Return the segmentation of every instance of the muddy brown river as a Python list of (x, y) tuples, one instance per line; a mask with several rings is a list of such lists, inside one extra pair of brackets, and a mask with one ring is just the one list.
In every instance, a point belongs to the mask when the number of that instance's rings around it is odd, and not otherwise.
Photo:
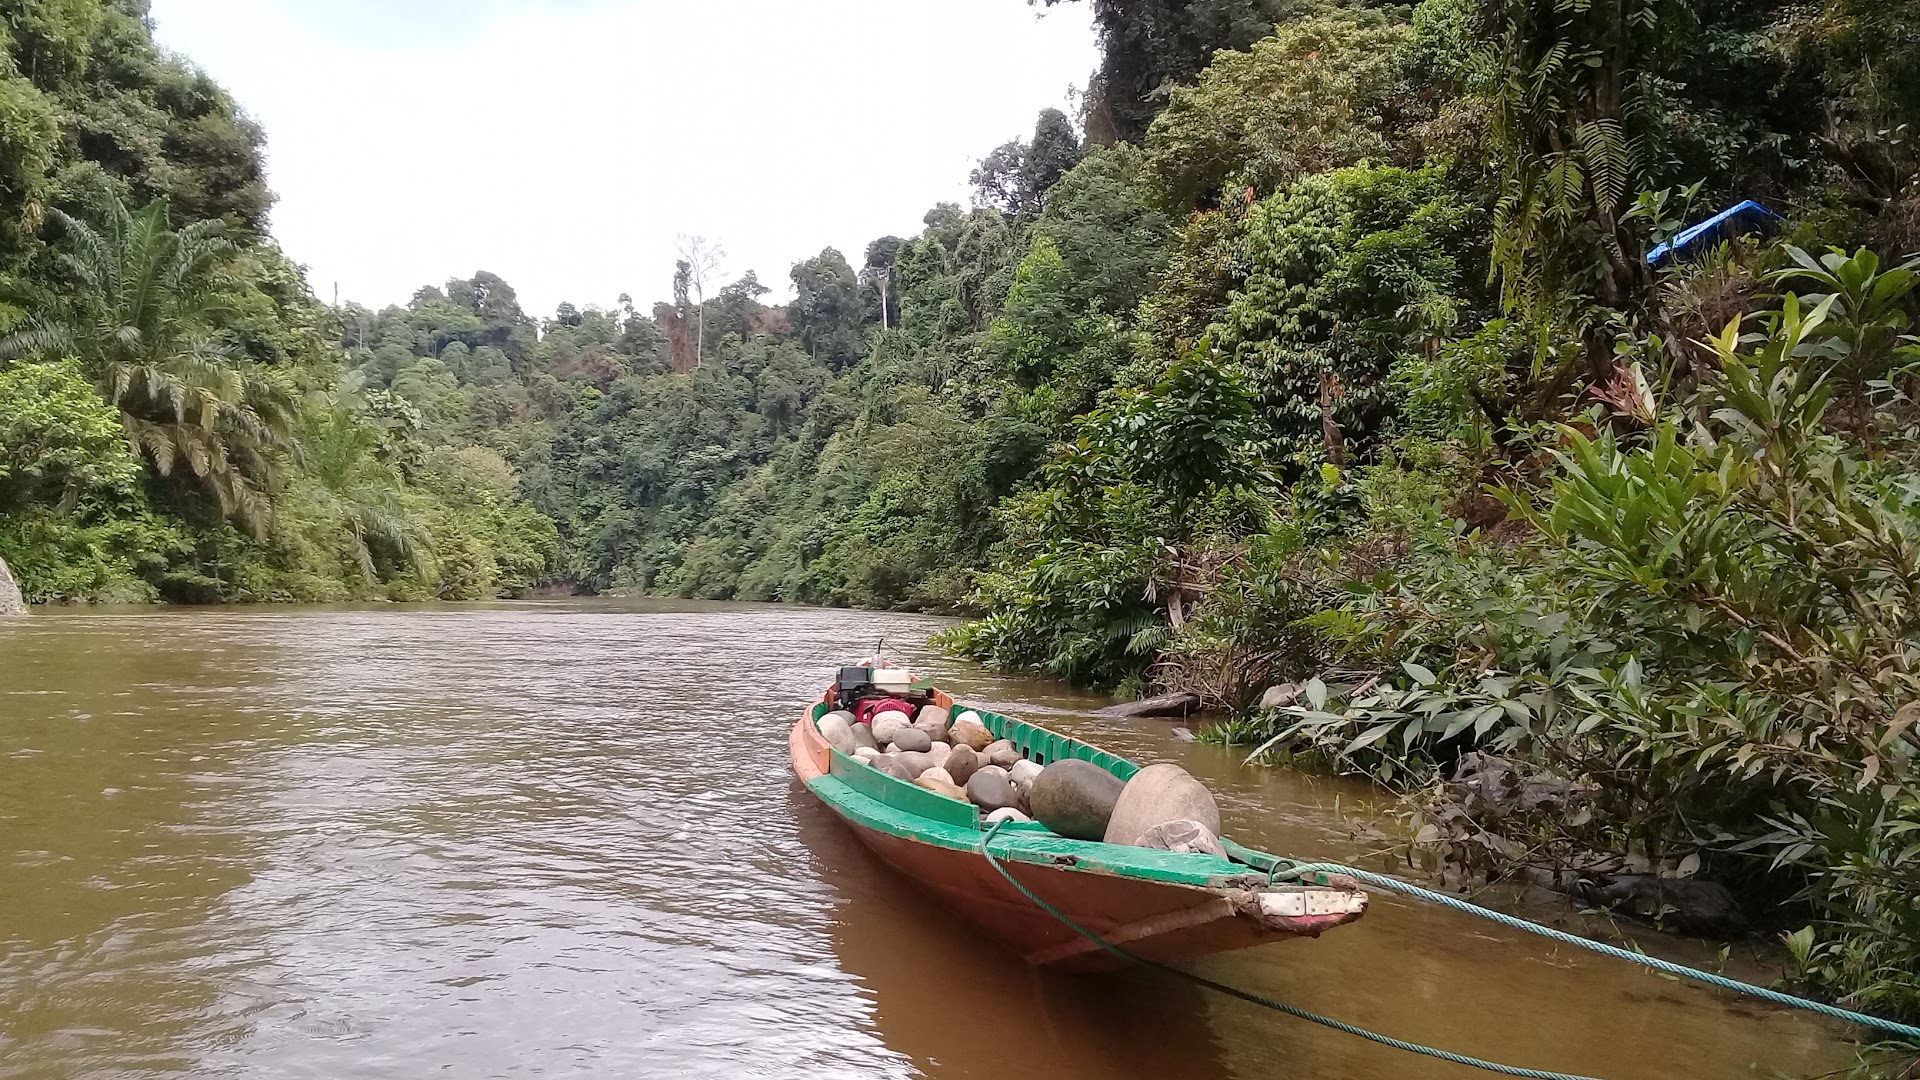
[[(1232, 752), (1175, 741), (1166, 722), (1105, 720), (1087, 714), (1107, 702), (1045, 684), (1000, 678), (932, 653), (923, 642), (941, 620), (916, 616), (739, 605), (569, 601), (433, 608), (46, 612), (0, 624), (0, 1078), (226, 1077), (926, 1077), (1378, 1080), (1486, 1075), (1408, 1056), (1147, 973), (1074, 977), (1035, 973), (935, 905), (874, 859), (789, 776), (785, 730), (839, 662), (871, 652), (875, 642), (967, 700), (1071, 732), (1137, 759), (1178, 761), (1211, 783), (1236, 838), (1273, 851), (1387, 865), (1356, 829), (1373, 811), (1364, 786), (1239, 765)], [(1397, 1036), (1509, 1062), (1608, 1078), (1815, 1077), (1850, 1060), (1846, 1031), (1449, 913), (1379, 896), (1366, 920), (1330, 935), (1200, 962), (1206, 975)], [(1715, 962), (1717, 948), (1640, 933), (1643, 946), (1687, 962)], [(1765, 960), (1736, 949), (1729, 972), (1766, 977)], [(1574, 912), (1550, 904), (1539, 913), (1571, 924)]]

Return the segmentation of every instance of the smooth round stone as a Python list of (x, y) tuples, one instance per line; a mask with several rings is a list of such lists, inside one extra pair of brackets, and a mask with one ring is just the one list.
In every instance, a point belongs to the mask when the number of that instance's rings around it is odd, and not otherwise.
[(948, 709), (935, 705), (929, 705), (922, 708), (913, 723), (916, 728), (927, 731), (935, 741), (945, 741), (950, 727), (950, 718)]
[(1227, 854), (1218, 836), (1200, 822), (1188, 819), (1160, 823), (1148, 830), (1137, 846), (1180, 853), (1204, 853), (1226, 858)]
[(976, 771), (966, 785), (968, 799), (976, 805), (989, 812), (1004, 809), (1017, 809), (1019, 799), (1005, 770), (994, 766), (987, 766)]
[(910, 779), (916, 778), (926, 771), (934, 766), (930, 755), (923, 752), (898, 751), (893, 754), (894, 759), (908, 770)]
[(962, 744), (952, 747), (944, 766), (958, 784), (964, 785), (979, 768), (985, 763), (978, 753), (970, 746)]
[(1042, 772), (1042, 766), (1031, 760), (1023, 759), (1009, 767), (1009, 777), (1015, 786), (1017, 790), (1024, 792), (1030, 791), (1033, 781)]
[(978, 713), (969, 712), (964, 714), (953, 724), (950, 734), (951, 741), (955, 746), (965, 744), (977, 751), (983, 751), (995, 741), (993, 735), (978, 718)]
[(1101, 767), (1080, 759), (1064, 759), (1045, 766), (1032, 783), (1028, 797), (1029, 813), (1051, 831), (1069, 838), (1096, 841), (1104, 839), (1116, 804), (1127, 784)]
[(875, 747), (859, 746), (853, 751), (852, 756), (857, 760), (871, 764), (882, 755)]
[(874, 715), (871, 721), (873, 735), (879, 745), (891, 744), (899, 732), (912, 726), (906, 714), (896, 710), (885, 710)]
[(849, 723), (841, 713), (828, 713), (819, 719), (816, 726), (822, 737), (833, 747), (843, 753), (850, 754), (857, 746)]
[(927, 752), (932, 756), (937, 765), (943, 766), (951, 755), (953, 748), (949, 743), (934, 741)]
[(889, 775), (901, 780), (910, 782), (915, 779), (915, 774), (894, 756), (882, 754), (871, 763), (875, 768)]
[(1002, 822), (1015, 823), (1031, 822), (1033, 819), (1026, 814), (1015, 808), (1002, 808), (987, 814), (984, 820), (989, 824), (994, 824)]
[(1008, 769), (1023, 758), (1017, 746), (1010, 740), (1002, 739), (991, 743), (984, 751), (989, 763)]
[(930, 751), (933, 740), (923, 731), (908, 726), (896, 731), (890, 741), (896, 752), (904, 751), (925, 753)]
[(1159, 825), (1182, 820), (1196, 822), (1217, 837), (1221, 828), (1218, 807), (1210, 791), (1178, 765), (1163, 763), (1143, 768), (1127, 782), (1113, 809), (1104, 837), (1107, 843), (1139, 847), (1147, 833)]
[(879, 749), (879, 745), (873, 734), (869, 725), (860, 723), (853, 723), (850, 727), (853, 739), (857, 748)]
[(914, 781), (916, 785), (933, 792), (963, 802), (967, 801), (967, 791), (947, 781), (943, 781), (936, 776), (930, 777), (924, 774)]
[(947, 784), (958, 786), (951, 775), (945, 769), (935, 766), (924, 771), (918, 779), (926, 779), (931, 778)]
[(826, 714), (826, 716), (837, 716), (844, 720), (850, 727), (856, 723), (854, 715), (852, 712), (845, 710), (833, 710)]

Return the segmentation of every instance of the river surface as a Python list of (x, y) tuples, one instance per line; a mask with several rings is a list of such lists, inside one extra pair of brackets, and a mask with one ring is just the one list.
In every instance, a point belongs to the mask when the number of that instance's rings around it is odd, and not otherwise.
[[(931, 653), (924, 640), (942, 621), (918, 616), (740, 605), (559, 601), (433, 608), (48, 612), (0, 623), (0, 1077), (22, 1080), (159, 1076), (297, 1078), (756, 1076), (1391, 1080), (1485, 1075), (1392, 1051), (1146, 973), (1075, 977), (1035, 973), (940, 909), (872, 857), (790, 777), (785, 732), (837, 664), (870, 653), (875, 643), (964, 698), (1090, 739), (1136, 759), (1177, 761), (1210, 782), (1237, 839), (1269, 850), (1383, 864), (1363, 837), (1371, 795), (1347, 783), (1238, 766), (1231, 752), (1176, 741), (1168, 723), (1088, 716), (1107, 701), (995, 676)], [(1366, 920), (1326, 936), (1202, 961), (1206, 975), (1401, 1037), (1528, 1066), (1624, 1078), (1814, 1077), (1849, 1060), (1845, 1031), (1448, 913), (1379, 897)], [(1663, 938), (1642, 943), (1684, 961), (1712, 962), (1715, 949)]]

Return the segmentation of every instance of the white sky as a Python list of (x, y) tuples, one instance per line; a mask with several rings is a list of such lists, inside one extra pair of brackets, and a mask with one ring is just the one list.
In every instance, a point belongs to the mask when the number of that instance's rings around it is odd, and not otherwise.
[(668, 294), (676, 233), (700, 233), (725, 245), (727, 281), (750, 269), (784, 298), (791, 264), (832, 244), (857, 265), (866, 242), (884, 234), (912, 235), (936, 200), (966, 202), (966, 175), (976, 160), (1004, 140), (1029, 136), (1040, 108), (1065, 105), (1070, 86), (1082, 85), (1098, 61), (1086, 3), (1036, 8), (1021, 0), (153, 0), (158, 39), (219, 79), (267, 130), (274, 235), (309, 272), (316, 295), (377, 305), (405, 301), (417, 287), (486, 268), (510, 281), (530, 314), (550, 315), (559, 301), (610, 306), (622, 291), (645, 305)]

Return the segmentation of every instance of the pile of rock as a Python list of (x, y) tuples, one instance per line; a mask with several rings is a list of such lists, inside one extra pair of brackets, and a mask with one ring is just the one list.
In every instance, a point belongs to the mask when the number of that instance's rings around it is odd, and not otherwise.
[(819, 732), (836, 748), (881, 771), (941, 795), (975, 805), (991, 821), (1031, 821), (1026, 802), (1033, 780), (1042, 770), (1040, 765), (1027, 759), (1011, 740), (996, 739), (976, 712), (968, 711), (951, 720), (948, 709), (930, 704), (921, 708), (915, 718), (894, 710), (874, 714), (870, 724), (858, 722), (847, 712), (831, 712), (819, 719)]
[(1069, 758), (1044, 765), (1027, 758), (1012, 740), (996, 739), (977, 712), (966, 711), (951, 719), (947, 709), (928, 704), (912, 717), (901, 711), (882, 711), (864, 724), (845, 711), (829, 712), (817, 722), (822, 736), (836, 748), (878, 770), (938, 794), (974, 805), (989, 823), (1038, 821), (1052, 832), (1070, 838), (1181, 852), (1203, 852), (1224, 856), (1218, 807), (1207, 788), (1175, 764), (1152, 765), (1125, 782), (1092, 762)]

